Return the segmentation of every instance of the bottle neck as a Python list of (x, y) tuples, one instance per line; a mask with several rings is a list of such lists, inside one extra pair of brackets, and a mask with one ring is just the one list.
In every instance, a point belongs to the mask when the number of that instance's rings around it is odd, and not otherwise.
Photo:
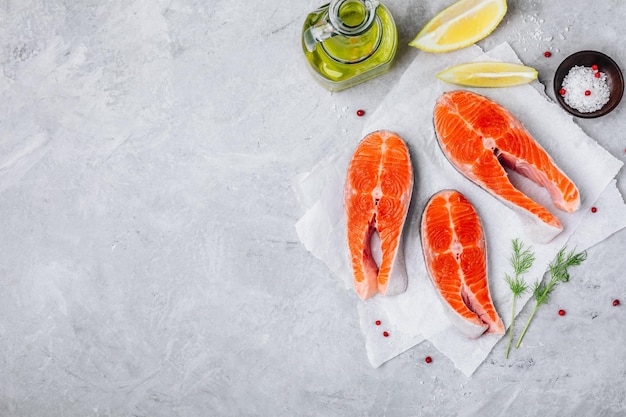
[(372, 25), (376, 16), (376, 10), (379, 4), (378, 0), (333, 0), (330, 4), (328, 12), (330, 23), (333, 27), (336, 33), (346, 36), (357, 36), (366, 32)]

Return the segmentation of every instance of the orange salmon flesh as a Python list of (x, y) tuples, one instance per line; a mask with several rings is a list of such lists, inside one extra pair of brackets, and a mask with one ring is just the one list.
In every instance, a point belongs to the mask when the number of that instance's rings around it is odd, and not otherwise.
[[(401, 244), (401, 237), (411, 198), (413, 185), (413, 174), (409, 152), (405, 143), (397, 134), (387, 131), (376, 131), (366, 136), (357, 147), (348, 168), (344, 189), (344, 205), (347, 228), (347, 239), (353, 274), (355, 291), (361, 299), (367, 299), (379, 292), (384, 295), (395, 295), (406, 291), (407, 280)], [(382, 259), (378, 266), (372, 255), (371, 240), (374, 231), (378, 234), (381, 244)]]
[(559, 219), (547, 209), (530, 198), (513, 186), (508, 177), (505, 167), (513, 170), (546, 189), (555, 207), (566, 212), (576, 211), (580, 206), (580, 196), (577, 187), (556, 165), (552, 159), (514, 116), (496, 102), (477, 94), (461, 90), (444, 93), (437, 101), (434, 112), (434, 122), (436, 134), (442, 150), (454, 167), (469, 179), (510, 207), (531, 218), (533, 222), (540, 222), (548, 226), (549, 232), (538, 240), (549, 241), (563, 229)]
[(487, 266), (487, 250), (481, 221), (474, 207), (464, 195), (454, 190), (443, 190), (433, 196), (426, 205), (422, 217), (421, 230), (422, 246), (427, 270), (434, 286), (441, 298), (453, 324), (464, 334), (471, 338), (476, 338), (485, 333), (505, 334), (504, 325), (492, 302), (488, 285)]

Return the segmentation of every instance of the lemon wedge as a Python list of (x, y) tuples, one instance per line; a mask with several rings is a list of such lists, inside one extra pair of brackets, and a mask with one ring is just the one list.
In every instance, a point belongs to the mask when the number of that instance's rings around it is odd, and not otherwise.
[(529, 83), (536, 79), (538, 75), (537, 71), (531, 67), (513, 63), (501, 62), (471, 62), (450, 67), (441, 72), (436, 75), (439, 79), (446, 82), (463, 86), (476, 87), (506, 87), (519, 85)]
[(470, 45), (488, 36), (500, 23), (507, 11), (507, 5), (506, 0), (460, 0), (441, 11), (423, 27), (409, 45), (430, 52), (446, 52), (456, 50)]

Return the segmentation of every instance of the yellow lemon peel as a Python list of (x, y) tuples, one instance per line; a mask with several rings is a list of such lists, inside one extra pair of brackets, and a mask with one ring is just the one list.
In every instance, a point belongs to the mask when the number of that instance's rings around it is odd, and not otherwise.
[(423, 27), (409, 45), (430, 52), (447, 52), (466, 47), (488, 36), (498, 25), (506, 14), (507, 8), (506, 0), (460, 0), (441, 11)]
[(461, 64), (446, 69), (436, 75), (439, 79), (448, 83), (464, 86), (475, 87), (506, 87), (519, 85), (529, 83), (538, 78), (538, 73), (534, 68), (514, 63), (485, 61), (487, 62), (473, 62)]

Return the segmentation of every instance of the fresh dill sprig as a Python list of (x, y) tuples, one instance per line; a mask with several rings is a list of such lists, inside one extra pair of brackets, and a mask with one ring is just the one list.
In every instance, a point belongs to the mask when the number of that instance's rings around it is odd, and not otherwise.
[(526, 272), (531, 268), (533, 263), (535, 259), (535, 256), (530, 247), (524, 249), (524, 244), (519, 239), (512, 240), (513, 254), (510, 261), (514, 269), (516, 277)]
[(512, 277), (505, 273), (505, 280), (509, 286), (513, 294), (513, 300), (511, 312), (511, 323), (509, 329), (509, 335), (505, 355), (508, 359), (512, 338), (512, 334), (515, 315), (515, 307), (517, 299), (528, 289), (528, 285), (521, 276), (531, 268), (535, 258), (535, 256), (530, 247), (525, 248), (523, 243), (518, 240), (520, 239), (514, 239), (512, 242), (513, 253), (510, 259), (510, 263), (514, 271), (514, 276)]
[(550, 279), (547, 283), (541, 282), (536, 282), (533, 286), (533, 293), (536, 304), (516, 344), (516, 348), (519, 348), (523, 338), (539, 306), (547, 303), (550, 295), (558, 283), (564, 283), (570, 281), (570, 276), (568, 270), (569, 267), (578, 266), (587, 258), (587, 252), (585, 251), (576, 254), (574, 250), (567, 252), (564, 246), (549, 266)]

